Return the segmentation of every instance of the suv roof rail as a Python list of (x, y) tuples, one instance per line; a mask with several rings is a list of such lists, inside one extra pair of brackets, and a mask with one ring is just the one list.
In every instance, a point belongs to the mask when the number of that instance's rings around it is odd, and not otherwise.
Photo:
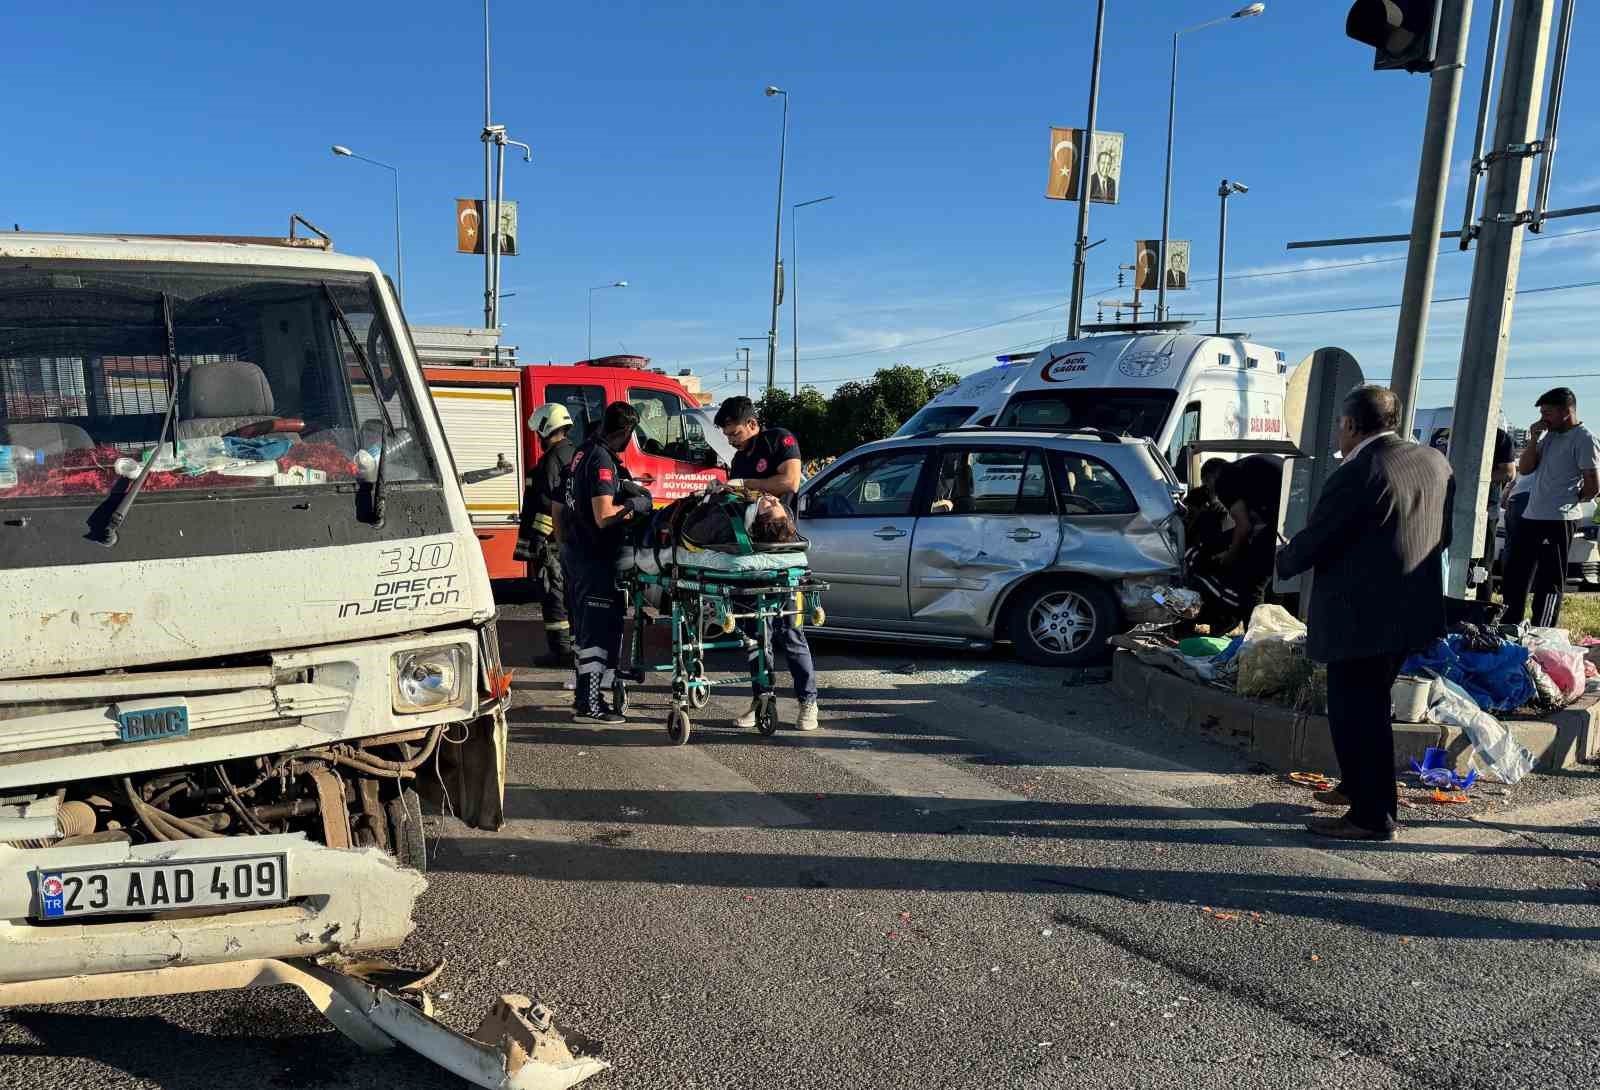
[(1066, 428), (1035, 426), (965, 425), (922, 434), (960, 434), (1006, 432), (1024, 432), (1048, 435), (1091, 436), (1103, 442), (1120, 443), (1124, 441), (1123, 436), (1104, 429), (1082, 428)]

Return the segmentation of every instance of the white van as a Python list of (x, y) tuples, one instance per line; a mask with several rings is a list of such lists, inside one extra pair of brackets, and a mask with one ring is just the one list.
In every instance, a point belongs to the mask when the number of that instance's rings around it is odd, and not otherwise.
[(1283, 352), (1234, 337), (1164, 331), (1098, 336), (1053, 344), (1025, 361), (1013, 359), (972, 375), (930, 401), (896, 434), (911, 435), (963, 425), (1100, 431), (1151, 438), (1175, 467), (1182, 467), (1179, 449), (1191, 441), (1219, 439), (1286, 439), (1284, 404), (1288, 367)]

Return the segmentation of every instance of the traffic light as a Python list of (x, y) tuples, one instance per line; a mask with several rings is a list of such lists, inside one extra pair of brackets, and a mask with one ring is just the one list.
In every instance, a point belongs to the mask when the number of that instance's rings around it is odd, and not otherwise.
[(1374, 69), (1402, 69), (1415, 73), (1429, 73), (1433, 67), (1437, 43), (1439, 16), (1443, 0), (1355, 0), (1347, 14), (1346, 31), (1348, 37), (1373, 47), (1376, 52)]

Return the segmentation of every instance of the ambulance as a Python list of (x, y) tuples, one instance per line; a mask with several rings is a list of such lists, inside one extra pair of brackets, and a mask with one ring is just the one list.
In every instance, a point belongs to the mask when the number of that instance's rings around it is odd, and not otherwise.
[(1204, 440), (1288, 439), (1284, 411), (1289, 368), (1283, 352), (1235, 335), (1216, 336), (1163, 330), (1108, 334), (1054, 343), (1036, 354), (999, 357), (999, 365), (971, 375), (925, 404), (896, 434), (909, 437), (964, 426), (1097, 431), (1150, 438), (1182, 476), (1184, 460), (1178, 456), (1183, 445)]

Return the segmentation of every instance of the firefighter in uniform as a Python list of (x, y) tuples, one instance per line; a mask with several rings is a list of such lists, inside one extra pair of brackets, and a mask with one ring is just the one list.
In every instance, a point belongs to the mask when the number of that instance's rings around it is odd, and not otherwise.
[(565, 477), (577, 449), (568, 436), (574, 423), (567, 409), (559, 403), (546, 403), (528, 419), (528, 427), (540, 437), (543, 454), (527, 480), (514, 559), (531, 562), (539, 595), (548, 651), (534, 663), (543, 667), (569, 667), (573, 661), (573, 645), (557, 526), (564, 497)]
[[(802, 479), (802, 460), (797, 438), (784, 428), (762, 428), (753, 403), (748, 397), (733, 397), (723, 401), (713, 421), (736, 451), (731, 463), (728, 487), (775, 496), (784, 506), (793, 521), (798, 490)], [(801, 732), (819, 729), (816, 673), (809, 646), (797, 617), (787, 616), (766, 629), (767, 638), (781, 646), (793, 681), (798, 708), (794, 726)], [(755, 726), (760, 699), (769, 691), (753, 683), (753, 699), (749, 710), (734, 721), (741, 728)], [(772, 659), (770, 646), (766, 648), (769, 663)]]
[(638, 412), (625, 400), (608, 405), (601, 426), (574, 456), (567, 479), (562, 558), (572, 583), (571, 597), (576, 625), (576, 685), (574, 718), (582, 722), (620, 723), (625, 719), (605, 701), (604, 691), (620, 659), (625, 603), (617, 584), (617, 562), (625, 540), (626, 524), (649, 516), (652, 506), (650, 495), (634, 482), (619, 457), (631, 438), (639, 420)]

